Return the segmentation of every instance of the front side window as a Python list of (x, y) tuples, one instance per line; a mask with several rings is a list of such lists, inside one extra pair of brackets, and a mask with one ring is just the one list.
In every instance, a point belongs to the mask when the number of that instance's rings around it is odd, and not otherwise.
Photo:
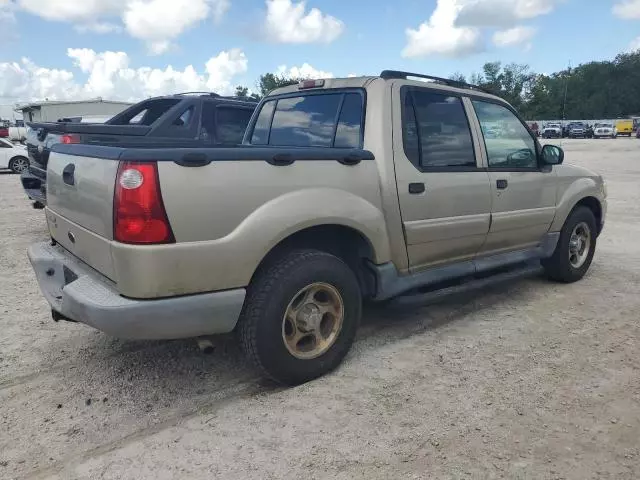
[(359, 93), (341, 93), (334, 93), (304, 95), (283, 98), (267, 102), (263, 105), (254, 127), (251, 143), (255, 145), (266, 145), (290, 147), (315, 147), (360, 148), (362, 135), (363, 99)]
[(476, 163), (471, 132), (461, 98), (419, 89), (405, 91), (402, 108), (403, 132), (403, 139), (405, 154), (415, 165), (423, 169), (456, 168), (476, 168)]
[(528, 130), (511, 110), (501, 105), (477, 100), (473, 100), (473, 105), (482, 129), (488, 158), (488, 167), (495, 168), (517, 169), (522, 168), (538, 168), (537, 158), (535, 141)]

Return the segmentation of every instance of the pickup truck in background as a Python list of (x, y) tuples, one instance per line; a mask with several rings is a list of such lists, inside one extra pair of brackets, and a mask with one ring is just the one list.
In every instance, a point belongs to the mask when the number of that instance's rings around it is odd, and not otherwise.
[(553, 138), (562, 138), (563, 134), (563, 126), (559, 123), (549, 123), (544, 126), (542, 132), (542, 137), (546, 139)]
[[(33, 201), (34, 208), (43, 209), (46, 202), (46, 163), (51, 147), (56, 144), (64, 141), (62, 133), (56, 131), (57, 128), (63, 128), (62, 124), (48, 129), (44, 128), (37, 129), (29, 127), (26, 128), (26, 147), (28, 154), (28, 160), (27, 167), (21, 173), (21, 181), (23, 188), (29, 199)], [(60, 119), (56, 124), (77, 123), (104, 124), (111, 117), (93, 116)], [(46, 125), (44, 124), (32, 124), (35, 125)]]
[(22, 185), (29, 198), (34, 201), (34, 208), (43, 208), (46, 204), (46, 175), (48, 160), (52, 147), (59, 144), (109, 145), (131, 148), (162, 148), (169, 147), (182, 148), (224, 145), (231, 146), (241, 143), (245, 129), (256, 106), (257, 102), (241, 100), (235, 97), (223, 97), (213, 93), (194, 92), (148, 99), (132, 106), (110, 119), (102, 119), (94, 117), (62, 119), (54, 123), (31, 123), (27, 138), (27, 146), (30, 164), (29, 170), (22, 175)]
[[(146, 146), (60, 143), (54, 146), (48, 164), (48, 205), (45, 213), (52, 241), (31, 245), (28, 254), (43, 293), (52, 308), (54, 319), (80, 322), (121, 338), (168, 339), (236, 332), (247, 355), (265, 374), (285, 384), (299, 384), (324, 374), (339, 365), (353, 343), (362, 312), (362, 300), (384, 301), (395, 297), (426, 300), (538, 271), (542, 266), (551, 280), (570, 283), (581, 279), (589, 269), (606, 216), (606, 188), (601, 176), (579, 167), (563, 164), (563, 149), (553, 145), (542, 146), (510, 104), (471, 85), (430, 76), (386, 70), (378, 76), (306, 81), (274, 91), (259, 104), (245, 133), (243, 145), (233, 148), (180, 147), (150, 141)], [(173, 109), (168, 127), (184, 115), (182, 107)]]

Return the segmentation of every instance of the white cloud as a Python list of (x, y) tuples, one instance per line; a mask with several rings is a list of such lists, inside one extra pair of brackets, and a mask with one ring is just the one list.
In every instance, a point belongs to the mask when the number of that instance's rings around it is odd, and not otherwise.
[(204, 71), (200, 72), (190, 65), (183, 70), (176, 70), (170, 65), (163, 69), (147, 67), (133, 68), (130, 64), (130, 59), (125, 52), (104, 52), (98, 53), (90, 49), (68, 49), (67, 55), (73, 62), (73, 66), (88, 77), (84, 83), (79, 82), (71, 70), (50, 69), (38, 66), (25, 57), (19, 62), (0, 62), (0, 99), (6, 102), (12, 102), (48, 99), (71, 99), (99, 97), (135, 101), (151, 96), (187, 91), (211, 90), (223, 94), (232, 94), (234, 90), (234, 77), (247, 72), (248, 62), (244, 53), (239, 48), (221, 52), (206, 63)]
[(344, 32), (344, 22), (332, 16), (324, 14), (316, 8), (312, 8), (306, 14), (306, 1), (301, 1), (296, 3), (291, 0), (266, 0), (267, 12), (265, 23), (266, 34), (270, 40), (280, 43), (331, 43)]
[(219, 23), (230, 8), (231, 6), (231, 0), (217, 0), (212, 3), (212, 15), (215, 22)]
[(640, 50), (640, 36), (636, 38), (629, 44), (628, 51), (633, 52)]
[(536, 29), (532, 27), (522, 26), (517, 26), (512, 28), (505, 30), (495, 32), (493, 36), (493, 43), (499, 47), (504, 47), (523, 44), (531, 41), (536, 32)]
[(211, 5), (209, 0), (132, 0), (127, 3), (123, 18), (126, 29), (129, 34), (146, 42), (151, 53), (158, 54), (166, 52), (171, 46), (171, 41), (177, 37), (190, 27), (208, 17), (211, 12)]
[(472, 27), (510, 27), (520, 20), (529, 19), (550, 13), (562, 0), (457, 0), (460, 5), (460, 10), (455, 23), (456, 26)]
[(19, 7), (28, 12), (48, 20), (78, 23), (92, 22), (101, 17), (116, 15), (126, 5), (127, 0), (78, 0), (74, 1), (66, 0), (18, 0)]
[(122, 31), (121, 21), (129, 35), (145, 42), (152, 54), (160, 54), (170, 50), (174, 42), (180, 35), (193, 26), (211, 16), (218, 23), (231, 6), (231, 0), (17, 0), (18, 8), (48, 20), (72, 23), (78, 31), (104, 34)]
[(640, 19), (640, 0), (625, 0), (617, 3), (613, 6), (613, 11), (614, 15), (624, 19)]
[(407, 43), (402, 52), (402, 57), (414, 57), (434, 55), (439, 55), (451, 57), (460, 57), (480, 51), (484, 48), (479, 30), (475, 28), (465, 27), (458, 27), (454, 25), (456, 19), (462, 7), (456, 0), (438, 0), (437, 5), (429, 20), (421, 24), (417, 30), (410, 28), (406, 29)]
[(305, 63), (299, 67), (295, 66), (289, 67), (286, 65), (280, 65), (277, 69), (276, 73), (280, 76), (284, 76), (290, 78), (317, 79), (328, 78), (332, 78), (334, 77), (333, 73), (315, 69), (314, 67), (307, 63)]

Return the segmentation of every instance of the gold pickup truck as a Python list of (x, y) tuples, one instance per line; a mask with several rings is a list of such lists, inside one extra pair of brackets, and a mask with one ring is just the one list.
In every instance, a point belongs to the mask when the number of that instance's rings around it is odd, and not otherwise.
[(582, 168), (563, 164), (564, 153), (558, 146), (540, 144), (510, 104), (473, 86), (435, 77), (386, 70), (378, 76), (343, 79), (310, 80), (272, 92), (258, 106), (245, 133), (243, 145), (230, 148), (139, 148), (116, 145), (61, 144), (54, 146), (48, 164), (46, 217), (52, 241), (31, 246), (28, 253), (43, 293), (51, 305), (54, 318), (84, 323), (117, 337), (153, 339), (183, 338), (236, 331), (248, 356), (268, 376), (289, 385), (316, 378), (338, 366), (351, 347), (361, 316), (363, 298), (375, 302), (408, 295), (441, 295), (542, 266), (554, 281), (571, 282), (581, 279), (590, 266), (606, 214), (606, 189), (602, 177)]

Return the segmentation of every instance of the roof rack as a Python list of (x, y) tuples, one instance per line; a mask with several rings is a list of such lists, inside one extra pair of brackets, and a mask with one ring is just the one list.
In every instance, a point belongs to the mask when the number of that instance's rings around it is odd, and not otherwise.
[(437, 83), (453, 87), (471, 89), (489, 93), (481, 87), (476, 85), (451, 79), (447, 79), (440, 77), (416, 73), (410, 72), (391, 70), (385, 70), (381, 72), (380, 77), (384, 79), (406, 79), (409, 77), (414, 77), (427, 79)]
[(220, 95), (214, 92), (203, 92), (196, 91), (192, 92), (187, 92), (177, 93), (173, 95), (180, 96), (187, 96), (191, 95), (196, 96), (209, 96), (214, 98), (218, 98), (232, 100), (257, 103), (259, 101), (250, 97), (226, 96)]
[(216, 93), (212, 92), (197, 91), (193, 91), (191, 92), (187, 92), (177, 93), (173, 95), (181, 96), (194, 95), (209, 96), (216, 97), (220, 97), (220, 95)]

